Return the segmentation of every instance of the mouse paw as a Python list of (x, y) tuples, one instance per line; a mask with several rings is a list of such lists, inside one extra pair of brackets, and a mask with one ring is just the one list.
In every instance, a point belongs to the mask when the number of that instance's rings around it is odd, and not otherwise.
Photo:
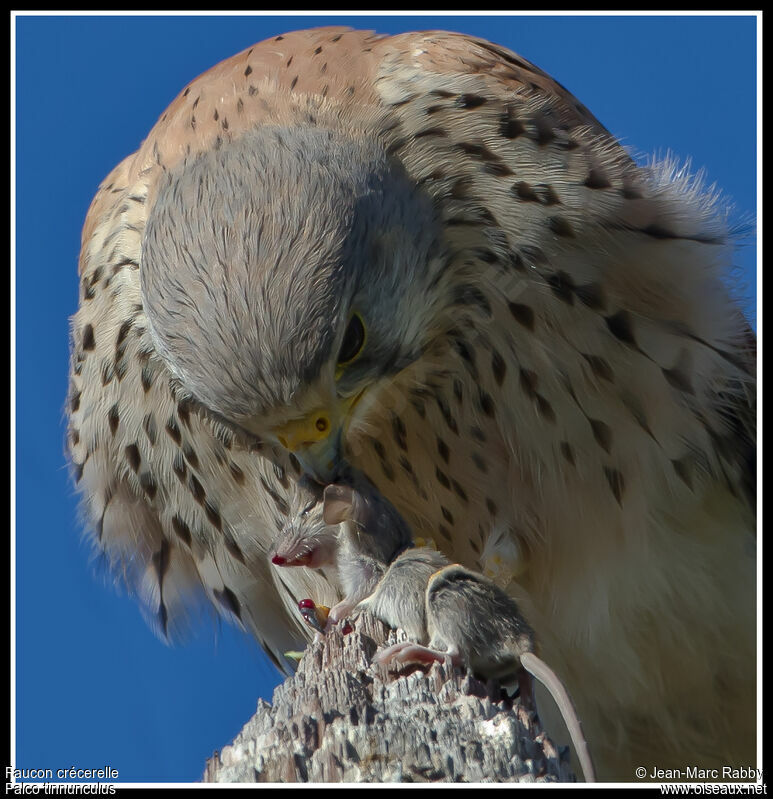
[(373, 660), (379, 663), (388, 663), (391, 661), (395, 661), (399, 663), (411, 663), (430, 664), (437, 661), (444, 662), (447, 658), (449, 653), (431, 649), (427, 647), (411, 642), (401, 642), (378, 652)]

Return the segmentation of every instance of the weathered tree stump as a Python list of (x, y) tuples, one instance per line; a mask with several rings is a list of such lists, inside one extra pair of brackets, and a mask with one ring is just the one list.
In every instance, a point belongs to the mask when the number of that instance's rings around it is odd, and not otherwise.
[(559, 751), (541, 730), (537, 718), (517, 701), (511, 701), (496, 683), (484, 684), (457, 668), (435, 663), (429, 670), (416, 669), (395, 674), (371, 662), (377, 648), (406, 639), (402, 631), (389, 631), (382, 623), (365, 613), (354, 622), (354, 629), (345, 636), (337, 629), (320, 641), (309, 645), (296, 673), (275, 689), (272, 705), (260, 700), (257, 711), (232, 743), (207, 761), (204, 782), (541, 782), (574, 781), (567, 749)]

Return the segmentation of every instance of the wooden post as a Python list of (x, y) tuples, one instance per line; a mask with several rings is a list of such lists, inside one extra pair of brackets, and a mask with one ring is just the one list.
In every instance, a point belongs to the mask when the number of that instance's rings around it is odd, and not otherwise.
[(395, 675), (371, 660), (378, 648), (406, 639), (402, 631), (392, 631), (365, 613), (353, 622), (354, 630), (343, 636), (338, 629), (309, 645), (297, 671), (275, 690), (272, 705), (260, 700), (256, 713), (233, 742), (207, 761), (204, 782), (315, 783), (344, 782), (536, 782), (574, 781), (567, 750), (559, 751), (541, 730), (537, 719), (516, 701), (512, 703), (495, 683), (484, 684), (459, 669), (440, 664)]

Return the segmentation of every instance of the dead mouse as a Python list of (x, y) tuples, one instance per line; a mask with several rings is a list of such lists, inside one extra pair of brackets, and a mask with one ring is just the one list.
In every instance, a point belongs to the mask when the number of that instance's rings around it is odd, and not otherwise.
[[(411, 543), (411, 532), (405, 521), (381, 495), (363, 474), (350, 470), (343, 482), (327, 486), (320, 501), (293, 513), (276, 541), (271, 558), (272, 563), (283, 567), (302, 566), (317, 567), (335, 564), (344, 598), (330, 610), (325, 628), (336, 623), (351, 612), (358, 603), (372, 592), (394, 556)], [(319, 613), (313, 616), (319, 622)]]
[[(595, 782), (595, 771), (587, 744), (574, 706), (564, 685), (555, 673), (535, 652), (536, 645), (534, 632), (511, 597), (494, 583), (482, 575), (458, 564), (449, 564), (435, 572), (425, 581), (423, 573), (415, 572), (416, 579), (425, 587), (425, 606), (427, 647), (420, 643), (402, 642), (378, 653), (376, 659), (380, 662), (428, 662), (449, 660), (484, 678), (493, 678), (505, 683), (519, 681), (522, 699), (534, 706), (533, 687), (530, 679), (524, 680), (521, 667), (543, 684), (555, 701), (567, 726), (586, 782)], [(393, 596), (395, 592), (389, 584), (395, 567), (400, 568), (400, 560), (413, 551), (409, 550), (394, 562), (370, 598), (361, 604), (377, 610), (380, 606), (379, 597)], [(405, 628), (401, 623), (396, 624), (382, 615), (384, 622)], [(401, 586), (404, 577), (396, 576), (396, 583)], [(416, 611), (407, 614), (412, 623)]]

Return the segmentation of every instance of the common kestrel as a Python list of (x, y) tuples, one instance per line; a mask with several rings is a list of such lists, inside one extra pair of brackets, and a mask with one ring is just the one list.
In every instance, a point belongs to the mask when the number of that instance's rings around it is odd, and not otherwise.
[(271, 567), (267, 554), (290, 509), (314, 493), (310, 479), (331, 483), (345, 461), (364, 471), (422, 538), (433, 538), (448, 557), (485, 573), (517, 598), (549, 661), (573, 694), (602, 778), (633, 779), (634, 766), (673, 768), (753, 763), (755, 755), (755, 341), (724, 280), (733, 255), (726, 217), (716, 198), (671, 164), (640, 168), (586, 108), (547, 75), (511, 51), (477, 38), (441, 32), (384, 36), (337, 27), (278, 35), (222, 62), (184, 88), (140, 146), (107, 176), (89, 210), (82, 237), (79, 309), (72, 320), (69, 451), (98, 549), (138, 595), (160, 634), (172, 635), (200, 598), (249, 630), (278, 661), (307, 634), (295, 610), (302, 596), (334, 605), (337, 591), (329, 572)]

